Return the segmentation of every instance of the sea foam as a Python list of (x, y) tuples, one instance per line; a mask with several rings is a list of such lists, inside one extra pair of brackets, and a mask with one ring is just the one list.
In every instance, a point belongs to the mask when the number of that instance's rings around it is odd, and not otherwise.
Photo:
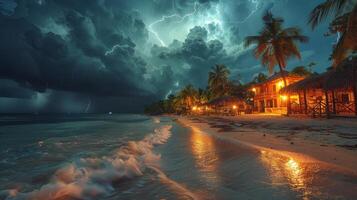
[(120, 148), (110, 156), (97, 158), (82, 158), (66, 165), (56, 171), (49, 183), (36, 190), (27, 193), (23, 193), (16, 190), (8, 190), (0, 192), (0, 199), (10, 200), (27, 199), (34, 200), (40, 199), (53, 200), (66, 198), (79, 199), (97, 199), (102, 196), (109, 195), (114, 189), (113, 184), (118, 181), (143, 175), (147, 168), (156, 167), (159, 165), (160, 155), (153, 152), (153, 146), (163, 144), (168, 140), (171, 135), (171, 130), (172, 126), (166, 125), (154, 130), (154, 133), (147, 135), (142, 141), (131, 141), (126, 145)]

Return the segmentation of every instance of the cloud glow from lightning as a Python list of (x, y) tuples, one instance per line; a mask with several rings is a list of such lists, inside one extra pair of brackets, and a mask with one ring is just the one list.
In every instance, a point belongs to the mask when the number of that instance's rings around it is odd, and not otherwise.
[[(194, 5), (193, 12), (186, 14), (182, 16), (177, 13), (175, 13), (171, 15), (165, 16), (167, 15), (162, 16), (162, 18), (156, 21), (155, 21), (148, 26), (149, 33), (150, 31), (160, 43), (161, 45), (162, 46), (167, 46), (165, 42), (160, 38), (159, 34), (155, 31), (153, 27), (158, 24), (170, 19), (177, 19), (179, 20), (175, 22), (177, 23), (181, 23), (186, 19), (196, 14), (197, 12), (199, 3), (197, 2), (195, 2)], [(174, 6), (174, 1), (173, 4)]]
[(255, 5), (255, 7), (252, 11), (246, 18), (242, 20), (237, 22), (239, 24), (245, 23), (247, 20), (257, 12), (260, 4), (260, 1), (258, 0), (249, 0), (251, 3)]
[[(170, 15), (165, 15), (148, 25), (148, 29), (159, 46), (167, 47), (167, 43), (165, 41), (176, 39), (180, 40), (185, 38), (189, 30), (195, 26), (200, 26), (205, 27), (208, 31), (211, 25), (215, 25), (217, 29), (213, 32), (209, 32), (208, 38), (209, 40), (218, 39), (226, 43), (230, 41), (226, 38), (227, 32), (224, 26), (228, 24), (242, 24), (246, 23), (249, 19), (257, 13), (261, 4), (264, 3), (263, 0), (247, 0), (250, 4), (252, 8), (247, 16), (242, 19), (238, 21), (230, 22), (223, 20), (222, 9), (219, 3), (214, 4), (211, 8), (207, 9), (201, 9), (199, 1), (194, 2), (192, 12), (182, 15), (176, 12), (175, 6), (175, 0), (172, 0), (174, 13)], [(158, 32), (155, 28), (166, 22), (172, 22), (168, 25), (176, 24), (166, 33), (166, 40), (160, 36), (160, 32)], [(243, 48), (243, 42), (238, 44), (230, 45), (226, 46), (227, 50), (233, 52), (238, 55), (247, 50)], [(176, 90), (173, 88), (165, 95), (166, 98)], [(173, 33), (175, 38), (169, 37), (171, 38), (167, 39), (167, 35), (171, 35)], [(178, 88), (178, 84), (173, 87), (177, 88)]]

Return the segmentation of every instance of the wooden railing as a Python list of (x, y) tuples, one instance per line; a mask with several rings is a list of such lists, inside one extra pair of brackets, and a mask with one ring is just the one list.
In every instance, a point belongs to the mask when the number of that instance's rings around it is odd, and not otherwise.
[[(349, 101), (351, 102), (346, 103), (348, 102), (335, 102), (335, 106), (336, 114), (343, 113), (355, 113), (355, 106), (354, 101)], [(333, 107), (332, 108), (333, 110)]]
[[(345, 102), (335, 102), (335, 110), (333, 107), (333, 102), (329, 103), (328, 110), (329, 110), (329, 114), (351, 114), (355, 113), (355, 105), (353, 101), (351, 101), (347, 103)], [(313, 117), (322, 117), (327, 116), (327, 106), (325, 102), (321, 100), (319, 100), (307, 106), (307, 112), (306, 114), (310, 115)], [(291, 114), (305, 114), (305, 109), (306, 105), (304, 104), (292, 103), (291, 106)]]

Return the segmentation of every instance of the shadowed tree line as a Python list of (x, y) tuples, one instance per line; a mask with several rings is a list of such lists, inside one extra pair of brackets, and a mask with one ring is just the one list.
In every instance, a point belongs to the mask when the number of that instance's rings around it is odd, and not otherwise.
[[(248, 90), (252, 84), (255, 84), (263, 82), (267, 80), (268, 76), (263, 73), (260, 73), (254, 77), (252, 81), (246, 84), (243, 84), (239, 81), (234, 81), (229, 79), (230, 72), (228, 68), (224, 65), (220, 64), (213, 67), (208, 75), (208, 86), (204, 89), (196, 88), (192, 85), (188, 85), (186, 86), (176, 94), (169, 95), (166, 99), (155, 102), (145, 107), (145, 113), (154, 115), (159, 114), (189, 114), (194, 106), (201, 105), (206, 103), (212, 100), (223, 97), (238, 97), (245, 100), (247, 103), (251, 103), (250, 100), (253, 94)], [(298, 66), (291, 71), (292, 74), (303, 76), (312, 75), (304, 66)]]

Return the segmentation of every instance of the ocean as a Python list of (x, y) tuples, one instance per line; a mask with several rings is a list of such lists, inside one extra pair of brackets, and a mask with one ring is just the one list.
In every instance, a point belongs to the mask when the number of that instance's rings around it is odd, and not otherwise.
[(210, 199), (274, 199), (278, 200), (299, 199), (357, 199), (357, 180), (355, 176), (327, 167), (314, 164), (302, 164), (295, 160), (268, 152), (250, 148), (186, 126), (168, 117), (153, 117), (141, 115), (93, 115), (13, 115), (0, 117), (0, 200), (26, 199), (53, 200), (89, 200), (100, 199), (107, 200), (122, 199), (126, 200), (137, 199), (153, 200)]

